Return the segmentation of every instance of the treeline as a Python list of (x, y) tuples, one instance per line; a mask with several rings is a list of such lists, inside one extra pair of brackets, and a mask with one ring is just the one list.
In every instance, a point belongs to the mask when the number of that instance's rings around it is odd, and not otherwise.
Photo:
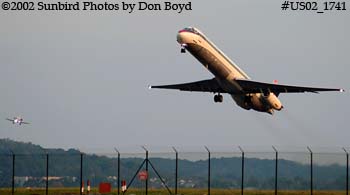
[[(43, 186), (45, 183), (42, 178), (46, 177), (46, 154), (49, 154), (49, 176), (61, 178), (49, 181), (50, 186), (79, 186), (80, 178), (80, 151), (75, 149), (64, 150), (62, 149), (46, 149), (31, 143), (18, 142), (7, 139), (0, 139), (0, 187), (10, 187), (12, 180), (12, 153), (16, 154), (15, 159), (15, 176), (19, 178), (27, 177), (32, 178), (22, 182), (24, 186)], [(241, 185), (241, 157), (211, 158), (211, 186), (214, 188), (239, 188)], [(274, 189), (275, 163), (274, 159), (268, 159), (246, 158), (245, 161), (244, 184), (246, 188), (265, 189)], [(111, 182), (115, 187), (117, 172), (117, 158), (90, 154), (83, 154), (83, 178), (91, 180), (93, 185), (98, 185), (99, 182), (106, 181)], [(278, 185), (280, 189), (308, 189), (310, 185), (310, 166), (295, 162), (282, 159), (278, 161)], [(208, 160), (201, 160), (193, 161), (180, 159), (178, 163), (179, 187), (189, 187), (194, 188), (207, 186), (208, 164)], [(341, 190), (345, 188), (346, 176), (346, 167), (334, 164), (325, 166), (314, 165), (314, 185), (315, 189), (336, 189)], [(169, 187), (174, 187), (175, 179), (175, 159), (163, 158), (150, 158), (151, 163)], [(144, 159), (140, 158), (121, 158), (121, 180), (126, 180), (128, 183), (136, 173)], [(161, 181), (149, 165), (150, 187), (162, 187)], [(133, 186), (138, 187), (144, 184), (136, 178)], [(145, 164), (141, 169), (145, 170)]]

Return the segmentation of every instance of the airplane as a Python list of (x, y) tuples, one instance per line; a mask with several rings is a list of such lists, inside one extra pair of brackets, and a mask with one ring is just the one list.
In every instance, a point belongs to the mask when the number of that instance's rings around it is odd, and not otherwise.
[(178, 31), (177, 40), (181, 47), (181, 53), (185, 53), (188, 51), (206, 68), (214, 75), (214, 78), (210, 79), (187, 83), (155, 86), (149, 86), (149, 88), (171, 89), (175, 89), (183, 91), (206, 92), (214, 93), (214, 102), (219, 103), (223, 101), (222, 93), (227, 93), (231, 95), (236, 104), (244, 109), (248, 110), (252, 109), (259, 112), (265, 112), (273, 115), (274, 110), (280, 111), (284, 108), (278, 97), (280, 93), (300, 93), (309, 92), (316, 93), (324, 91), (337, 91), (344, 92), (344, 89), (307, 87), (286, 85), (277, 84), (277, 82), (269, 83), (254, 81), (232, 61), (212, 42), (200, 31), (196, 28), (192, 27), (188, 27)]
[(5, 119), (12, 122), (12, 124), (20, 124), (18, 125), (25, 124), (31, 124), (28, 122), (23, 121), (23, 118), (19, 117), (15, 117), (12, 119), (7, 118)]

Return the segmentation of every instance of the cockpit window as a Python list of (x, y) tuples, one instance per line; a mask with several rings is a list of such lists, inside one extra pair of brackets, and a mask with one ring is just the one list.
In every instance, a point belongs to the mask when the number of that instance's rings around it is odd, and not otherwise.
[(195, 28), (191, 27), (186, 27), (188, 28), (183, 29), (189, 32), (196, 33), (194, 34), (199, 34), (199, 33)]

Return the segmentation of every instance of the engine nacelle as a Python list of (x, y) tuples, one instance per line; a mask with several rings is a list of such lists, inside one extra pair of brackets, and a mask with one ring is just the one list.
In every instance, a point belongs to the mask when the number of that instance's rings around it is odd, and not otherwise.
[(233, 98), (237, 104), (238, 105), (243, 108), (247, 110), (253, 109), (259, 111), (266, 111), (266, 110), (263, 105), (258, 96), (254, 95), (253, 95), (247, 94), (249, 95), (241, 96), (233, 96)]
[(251, 109), (262, 112), (267, 112), (271, 114), (273, 113), (273, 109), (277, 110), (281, 110), (283, 107), (281, 103), (277, 97), (272, 93), (270, 93), (265, 95), (263, 94), (249, 94), (242, 96), (232, 96), (236, 103), (241, 107), (248, 110)]
[(271, 108), (275, 109), (276, 110), (281, 110), (283, 108), (282, 104), (279, 99), (278, 99), (274, 93), (269, 93), (269, 95), (268, 96), (264, 96), (265, 101), (271, 106)]
[(256, 95), (252, 95), (250, 99), (251, 101), (251, 105), (252, 109), (256, 110), (257, 111), (265, 112), (269, 109), (271, 109), (265, 105), (267, 104), (263, 104), (263, 102), (261, 100), (262, 96)]

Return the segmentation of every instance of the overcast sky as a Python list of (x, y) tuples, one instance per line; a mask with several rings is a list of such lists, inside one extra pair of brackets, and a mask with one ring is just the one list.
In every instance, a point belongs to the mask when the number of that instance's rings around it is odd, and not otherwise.
[[(237, 0), (208, 1), (192, 0), (192, 10), (180, 13), (165, 11), (140, 11), (130, 14), (120, 11), (0, 11), (0, 88), (1, 92), (0, 137), (39, 144), (44, 147), (77, 148), (105, 148), (150, 145), (163, 147), (176, 146), (182, 147), (203, 146), (269, 146), (274, 145), (282, 147), (338, 147), (349, 146), (349, 121), (350, 112), (349, 93), (329, 92), (318, 94), (283, 94), (279, 96), (285, 109), (272, 115), (244, 110), (236, 105), (229, 95), (224, 95), (224, 103), (218, 104), (213, 102), (213, 94), (162, 90), (148, 90), (148, 84), (170, 84), (208, 79), (214, 77), (189, 53), (181, 54), (176, 38), (177, 31), (188, 26), (196, 26), (253, 79), (271, 83), (275, 78), (282, 84), (322, 87), (338, 87), (350, 90), (349, 63), (350, 6), (347, 11), (337, 11), (318, 14), (312, 11), (281, 11), (281, 1)], [(21, 116), (32, 124), (20, 126), (13, 125), (4, 118)]]

